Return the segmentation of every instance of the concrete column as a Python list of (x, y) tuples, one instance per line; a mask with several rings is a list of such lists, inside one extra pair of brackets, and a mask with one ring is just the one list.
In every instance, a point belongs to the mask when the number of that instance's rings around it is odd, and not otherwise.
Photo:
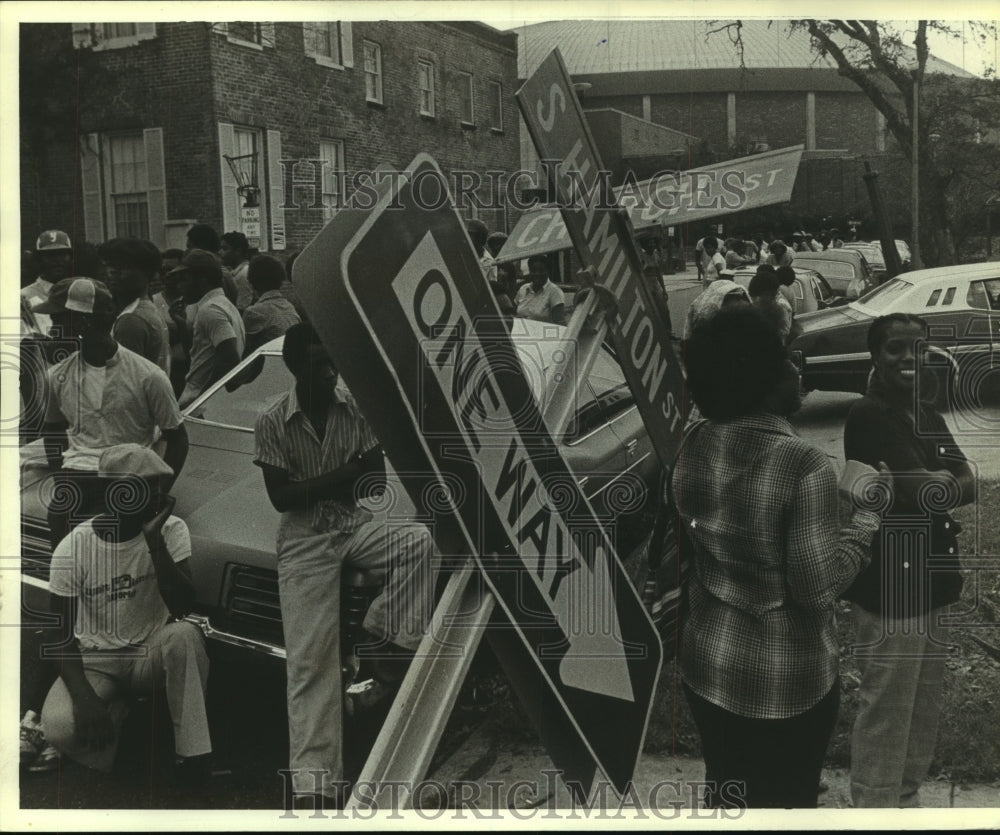
[(806, 104), (806, 150), (814, 150), (816, 147), (816, 130), (815, 107), (815, 92), (808, 92)]
[(642, 106), (643, 118), (647, 121), (651, 121), (651, 99), (650, 95), (646, 94), (642, 98)]
[(736, 124), (736, 94), (732, 92), (727, 94), (727, 139), (729, 146), (735, 146), (737, 131)]

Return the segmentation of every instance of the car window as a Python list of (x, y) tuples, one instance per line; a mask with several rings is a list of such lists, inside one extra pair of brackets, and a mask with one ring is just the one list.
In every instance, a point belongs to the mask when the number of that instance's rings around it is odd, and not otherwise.
[(793, 294), (796, 299), (804, 299), (804, 295), (803, 284), (804, 279), (797, 279), (793, 285)]
[(990, 304), (991, 309), (1000, 311), (1000, 279), (989, 279), (984, 282), (983, 281)]
[(990, 300), (986, 291), (986, 281), (975, 281), (970, 283), (966, 301), (969, 306), (973, 308), (986, 310), (990, 309)]
[(860, 301), (875, 312), (890, 312), (900, 298), (906, 295), (914, 285), (910, 282), (897, 278), (889, 281), (879, 286), (863, 297)]
[[(271, 354), (259, 357), (263, 360), (262, 369), (251, 379), (247, 379), (251, 374), (240, 374), (240, 378), (248, 380), (229, 392), (225, 386), (221, 387), (202, 404), (191, 412), (191, 417), (240, 429), (252, 431), (259, 415), (276, 402), (289, 391), (293, 383), (293, 378), (280, 356)], [(255, 363), (251, 363), (247, 368), (253, 370)]]
[(938, 288), (933, 291), (930, 296), (926, 304), (927, 308), (936, 305), (942, 293), (942, 289)]
[(946, 290), (944, 297), (942, 301), (942, 306), (946, 305), (950, 305), (953, 301), (957, 288), (951, 287)]
[(595, 359), (589, 375), (589, 383), (604, 415), (608, 419), (628, 408), (634, 404), (634, 398), (625, 380), (623, 372), (615, 359), (610, 356), (607, 352), (602, 350)]
[(826, 279), (853, 279), (855, 275), (855, 266), (849, 262), (803, 259), (796, 258), (795, 261), (796, 266), (801, 266), (808, 267), (817, 271), (823, 275)]

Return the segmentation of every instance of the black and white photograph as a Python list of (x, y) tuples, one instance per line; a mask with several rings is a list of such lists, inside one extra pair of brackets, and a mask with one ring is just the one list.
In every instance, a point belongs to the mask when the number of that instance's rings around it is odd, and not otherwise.
[[(1000, 828), (1000, 10), (994, 5), (597, 2), (10, 3), (0, 5), (0, 264), (3, 268), (0, 578), (0, 828), (11, 831), (428, 828)], [(819, 10), (858, 18), (799, 18)]]

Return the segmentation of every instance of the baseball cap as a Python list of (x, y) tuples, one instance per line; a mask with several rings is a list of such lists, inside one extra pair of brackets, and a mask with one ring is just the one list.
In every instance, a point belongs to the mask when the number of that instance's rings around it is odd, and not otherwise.
[(214, 254), (202, 249), (191, 249), (184, 256), (179, 266), (171, 270), (169, 276), (190, 271), (207, 275), (214, 275), (217, 281), (221, 281), (222, 275), (221, 260)]
[(130, 474), (146, 478), (153, 478), (161, 476), (172, 476), (174, 473), (171, 467), (152, 449), (135, 443), (126, 443), (109, 447), (102, 451), (98, 464), (98, 473), (100, 477), (115, 477)]
[(114, 313), (114, 305), (110, 291), (104, 283), (87, 277), (70, 277), (57, 282), (52, 286), (47, 300), (32, 308), (34, 312), (50, 314), (69, 311), (88, 314), (99, 313)]
[(68, 234), (60, 230), (48, 230), (41, 233), (37, 239), (35, 249), (37, 252), (61, 250), (72, 250), (72, 245)]

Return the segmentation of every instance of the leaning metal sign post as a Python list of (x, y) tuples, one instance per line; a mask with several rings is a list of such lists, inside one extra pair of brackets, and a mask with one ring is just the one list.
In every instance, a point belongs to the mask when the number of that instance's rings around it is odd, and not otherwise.
[(669, 327), (642, 276), (641, 260), (635, 244), (627, 210), (612, 208), (612, 197), (599, 155), (560, 54), (555, 48), (515, 95), (540, 158), (560, 162), (555, 186), (566, 228), (593, 282), (605, 286), (618, 301), (618, 310), (610, 329), (611, 340), (654, 447), (665, 468), (672, 466), (683, 428), (681, 395), (683, 378), (669, 339)]
[[(464, 223), (452, 207), (446, 182), (432, 159), (418, 155), (398, 183), (383, 183), (374, 210), (341, 210), (296, 260), (295, 284), (314, 316), (314, 325), (378, 437), (410, 497), (425, 515), (441, 554), (457, 568), (373, 754), (386, 764), (368, 772), (380, 786), (401, 773), (420, 781), (422, 772), (405, 770), (407, 756), (426, 764), (436, 740), (418, 717), (447, 717), (458, 687), (442, 688), (440, 677), (459, 647), (443, 629), (464, 611), (474, 611), (470, 624), (490, 623), (485, 632), (568, 786), (580, 798), (589, 793), (597, 768), (622, 792), (633, 774), (646, 728), (663, 655), (658, 635), (607, 536), (560, 453), (464, 229)], [(471, 573), (461, 566), (471, 557), (498, 609), (490, 620), (490, 605), (457, 585)], [(465, 654), (474, 650), (479, 637), (465, 632)], [(458, 679), (465, 669), (456, 662), (447, 674)]]

